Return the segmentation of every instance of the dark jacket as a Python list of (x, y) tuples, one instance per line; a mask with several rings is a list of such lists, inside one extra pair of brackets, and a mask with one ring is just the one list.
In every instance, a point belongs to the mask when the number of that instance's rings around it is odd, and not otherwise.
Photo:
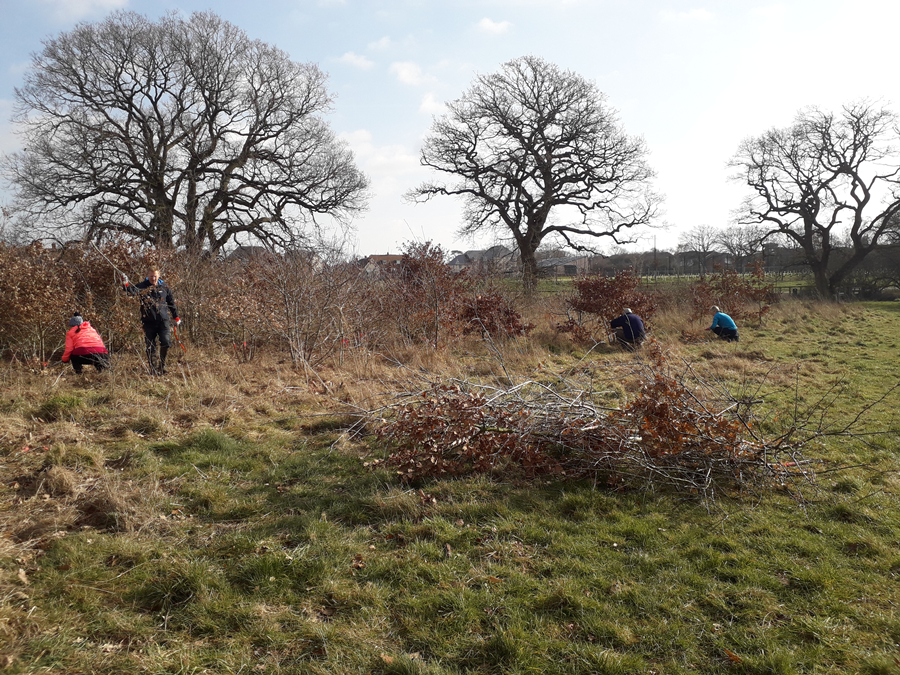
[(629, 313), (612, 320), (610, 324), (613, 329), (622, 327), (624, 340), (631, 342), (636, 342), (644, 340), (646, 336), (644, 324), (640, 317), (633, 313)]
[(165, 284), (161, 278), (153, 287), (148, 278), (138, 284), (125, 284), (124, 289), (130, 295), (137, 295), (140, 299), (141, 322), (146, 325), (152, 325), (162, 323), (167, 323), (178, 318), (178, 313), (171, 290)]

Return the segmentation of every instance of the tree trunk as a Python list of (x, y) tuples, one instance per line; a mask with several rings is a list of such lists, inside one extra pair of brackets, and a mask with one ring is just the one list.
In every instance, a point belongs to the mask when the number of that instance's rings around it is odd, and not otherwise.
[(523, 289), (526, 296), (532, 296), (537, 288), (538, 275), (536, 258), (534, 250), (530, 250), (526, 247), (522, 247), (520, 251), (523, 276)]
[(820, 261), (808, 260), (809, 264), (812, 270), (814, 277), (817, 294), (821, 299), (830, 300), (835, 300), (835, 295), (827, 271), (825, 264)]

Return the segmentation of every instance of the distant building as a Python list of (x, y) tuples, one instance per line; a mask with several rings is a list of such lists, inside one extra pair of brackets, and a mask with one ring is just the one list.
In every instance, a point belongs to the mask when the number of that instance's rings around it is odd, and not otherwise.
[(581, 256), (573, 256), (549, 258), (537, 261), (538, 274), (541, 276), (576, 276), (580, 274), (587, 274), (590, 270), (591, 257), (582, 255)]
[(398, 268), (405, 256), (397, 254), (386, 254), (384, 255), (372, 255), (363, 258), (356, 262), (364, 271), (365, 275), (375, 277), (380, 276), (391, 270)]
[(274, 257), (272, 253), (268, 251), (265, 247), (257, 245), (239, 245), (225, 257), (225, 261), (239, 261), (244, 262), (256, 258), (270, 258)]
[(449, 261), (448, 266), (456, 272), (471, 268), (479, 271), (502, 272), (511, 271), (517, 267), (517, 255), (502, 245), (497, 245), (484, 250), (471, 250), (458, 254)]

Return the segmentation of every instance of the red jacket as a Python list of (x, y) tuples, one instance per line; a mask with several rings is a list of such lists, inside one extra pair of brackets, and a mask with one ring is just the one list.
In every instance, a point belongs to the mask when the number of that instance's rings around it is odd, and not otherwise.
[(81, 356), (96, 353), (108, 353), (99, 333), (92, 327), (88, 321), (85, 321), (78, 326), (73, 327), (66, 333), (65, 351), (62, 357), (62, 362), (68, 362), (71, 355)]

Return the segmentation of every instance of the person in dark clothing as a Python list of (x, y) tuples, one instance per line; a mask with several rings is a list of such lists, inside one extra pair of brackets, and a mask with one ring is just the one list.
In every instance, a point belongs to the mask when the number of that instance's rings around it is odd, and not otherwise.
[(626, 348), (634, 348), (640, 345), (646, 338), (645, 327), (641, 318), (630, 310), (632, 309), (625, 308), (623, 315), (611, 321), (610, 326), (614, 330), (616, 339), (620, 345)]
[[(122, 274), (123, 289), (130, 295), (139, 297), (142, 325), (145, 336), (146, 353), (151, 374), (164, 374), (168, 350), (172, 345), (172, 324), (176, 326), (181, 323), (171, 290), (160, 277), (159, 270), (150, 268), (145, 280), (134, 285), (130, 284), (127, 276)], [(157, 339), (159, 343), (159, 360), (157, 366), (156, 357), (156, 349)]]

